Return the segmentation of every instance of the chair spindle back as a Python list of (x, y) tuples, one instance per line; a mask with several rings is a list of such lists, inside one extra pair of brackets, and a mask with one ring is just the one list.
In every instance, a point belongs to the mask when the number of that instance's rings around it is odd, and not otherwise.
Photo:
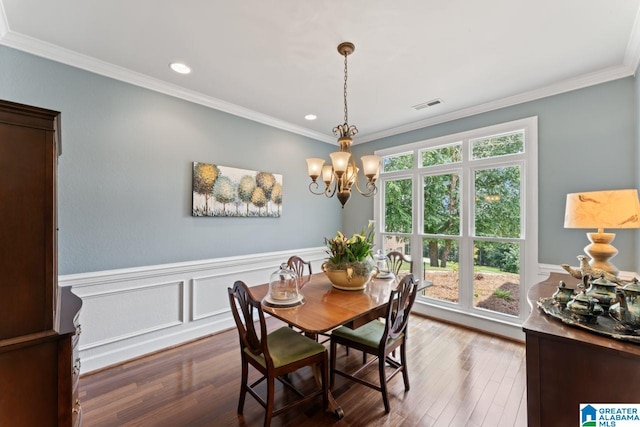
[[(236, 281), (232, 288), (228, 288), (229, 300), (232, 312), (239, 334), (241, 348), (242, 352), (246, 349), (256, 356), (262, 354), (268, 364), (272, 364), (267, 345), (267, 333), (265, 317), (261, 306), (261, 302), (253, 299), (247, 286), (243, 281)], [(256, 330), (256, 324), (260, 329), (260, 334)], [(257, 313), (258, 323), (254, 321)]]
[(409, 273), (413, 272), (413, 261), (406, 258), (402, 252), (396, 251), (392, 251), (387, 254), (390, 262), (390, 268), (392, 273), (397, 276), (404, 262), (409, 263)]
[(406, 328), (410, 313), (417, 294), (417, 283), (414, 279), (413, 275), (409, 272), (401, 281), (396, 289), (391, 292), (386, 317), (385, 332), (382, 339), (381, 344), (385, 343), (389, 340), (398, 338), (402, 333), (406, 333)]
[(293, 255), (289, 258), (287, 262), (288, 267), (294, 271), (300, 279), (305, 273), (305, 267), (307, 268), (309, 276), (312, 274), (312, 270), (311, 263), (302, 259), (298, 256)]

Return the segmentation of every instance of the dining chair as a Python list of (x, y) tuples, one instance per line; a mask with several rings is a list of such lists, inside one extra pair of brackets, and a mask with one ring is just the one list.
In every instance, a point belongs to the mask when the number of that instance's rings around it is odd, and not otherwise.
[[(311, 274), (312, 276), (312, 267), (310, 261), (304, 261), (301, 257), (293, 255), (289, 258), (287, 262), (288, 267), (296, 273), (299, 279), (299, 286), (301, 290), (310, 279)], [(305, 270), (309, 271), (308, 272), (308, 277), (304, 280), (302, 280), (305, 275)], [(323, 343), (328, 341), (328, 335), (320, 333), (319, 335), (324, 335), (327, 339), (321, 343)], [(292, 325), (289, 325), (290, 328), (295, 329)], [(297, 331), (301, 333), (303, 331)]]
[[(389, 267), (391, 272), (398, 278), (400, 270), (404, 262), (409, 264), (409, 268), (408, 272), (412, 274), (413, 268), (413, 261), (405, 257), (404, 253), (397, 251), (391, 251), (386, 255), (389, 260)], [(366, 363), (366, 353), (363, 353), (363, 364)], [(395, 351), (393, 351), (393, 355), (395, 358)]]
[[(286, 327), (282, 327), (268, 334), (261, 302), (253, 298), (246, 284), (241, 281), (236, 281), (232, 288), (228, 288), (230, 307), (239, 333), (242, 369), (241, 386), (237, 413), (242, 416), (247, 391), (266, 409), (264, 426), (268, 427), (273, 417), (322, 395), (324, 409), (328, 409), (328, 358), (327, 349), (322, 345)], [(288, 379), (288, 374), (306, 366), (320, 366), (321, 388), (306, 394), (300, 393)], [(297, 394), (297, 400), (285, 404), (278, 409), (274, 409), (275, 379), (280, 381), (285, 387)], [(248, 370), (250, 364), (263, 376), (252, 384), (248, 384)], [(266, 401), (259, 395), (255, 387), (266, 379), (267, 384)]]
[(387, 256), (389, 259), (391, 272), (397, 277), (401, 268), (404, 262), (409, 264), (409, 273), (413, 272), (413, 261), (407, 258), (406, 258), (404, 254), (398, 251), (392, 251), (387, 254)]
[(310, 261), (304, 261), (301, 257), (293, 255), (289, 258), (287, 262), (288, 267), (294, 271), (298, 276), (298, 277), (302, 277), (305, 273), (305, 266), (308, 271), (308, 275), (312, 275), (312, 267)]
[[(406, 354), (407, 328), (410, 312), (415, 301), (417, 290), (417, 283), (410, 272), (400, 282), (397, 288), (391, 292), (384, 320), (376, 319), (356, 329), (351, 329), (342, 325), (331, 333), (330, 358), (330, 385), (334, 386), (336, 374), (381, 392), (386, 413), (390, 412), (389, 402), (386, 383), (398, 373), (402, 372), (406, 392), (410, 389)], [(361, 351), (365, 354), (376, 356), (354, 372), (349, 373), (336, 369), (336, 354), (337, 344), (341, 344)], [(379, 384), (365, 380), (360, 374), (377, 360), (378, 361), (379, 377)], [(392, 357), (391, 353), (399, 347), (400, 361)], [(387, 363), (393, 370), (388, 376), (386, 367)]]
[[(301, 257), (294, 255), (287, 260), (287, 264), (288, 268), (295, 272), (298, 277), (298, 282), (300, 290), (310, 279), (308, 276), (304, 281), (302, 280), (305, 275), (305, 268), (308, 272), (309, 277), (312, 273), (312, 269), (311, 262), (307, 261), (304, 261)], [(291, 329), (295, 329), (292, 325), (288, 325)], [(301, 330), (297, 332), (302, 332)]]

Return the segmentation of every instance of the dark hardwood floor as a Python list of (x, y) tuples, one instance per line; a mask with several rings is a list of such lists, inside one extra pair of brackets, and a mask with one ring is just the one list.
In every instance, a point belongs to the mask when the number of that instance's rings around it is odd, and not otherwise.
[[(330, 413), (322, 411), (321, 402), (312, 403), (274, 418), (272, 426), (449, 426), (460, 427), (491, 426), (526, 426), (525, 357), (524, 345), (418, 316), (412, 316), (409, 326), (408, 358), (411, 389), (405, 393), (401, 376), (394, 377), (389, 384), (391, 414), (385, 414), (380, 393), (337, 376), (333, 394), (345, 413), (344, 419), (338, 420)], [(84, 376), (79, 380), (84, 427), (109, 426), (258, 426), (263, 424), (264, 409), (247, 394), (243, 418), (236, 414), (239, 390), (240, 364), (237, 333), (234, 329)], [(310, 368), (304, 368), (291, 377), (295, 385), (308, 389), (315, 386)], [(361, 353), (352, 350), (348, 357), (341, 348), (337, 364), (357, 366), (361, 363)], [(277, 386), (276, 398), (288, 397), (289, 393)], [(271, 328), (282, 326), (276, 320), (270, 319)], [(369, 374), (377, 379), (376, 363)], [(258, 377), (250, 367), (250, 380)]]

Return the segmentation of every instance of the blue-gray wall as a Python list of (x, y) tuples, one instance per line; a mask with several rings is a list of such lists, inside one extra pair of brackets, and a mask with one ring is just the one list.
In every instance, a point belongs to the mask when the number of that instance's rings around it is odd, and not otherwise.
[[(341, 226), (339, 207), (319, 196), (312, 196), (307, 189), (306, 157), (328, 156), (334, 146), (188, 102), (8, 48), (0, 45), (0, 98), (62, 112), (62, 152), (58, 170), (59, 273), (66, 274), (205, 259), (245, 254), (322, 246), (324, 236), (330, 236)], [(191, 178), (193, 160), (246, 169), (267, 171), (283, 175), (283, 205), (281, 218), (191, 218)]]
[[(338, 202), (309, 194), (304, 157), (327, 157), (333, 146), (41, 58), (0, 46), (0, 98), (62, 111), (63, 154), (59, 162), (59, 271), (65, 274), (211, 258), (288, 249), (322, 246), (323, 237), (333, 235), (337, 229), (359, 231), (372, 217), (372, 201), (355, 194), (342, 213)], [(355, 146), (354, 153), (358, 156), (380, 149), (531, 116), (539, 116), (539, 263), (573, 263), (586, 244), (585, 230), (563, 229), (565, 193), (598, 189), (637, 188), (640, 184), (637, 168), (640, 163), (638, 113), (635, 104), (640, 98), (640, 88), (635, 78), (623, 79), (482, 114)], [(195, 161), (280, 173), (284, 176), (284, 210), (281, 219), (191, 218), (191, 162)], [(613, 261), (622, 270), (640, 270), (636, 248), (638, 232), (618, 229), (614, 244), (621, 252)]]
[[(355, 146), (354, 151), (357, 157), (370, 153), (377, 149), (419, 141), (532, 116), (538, 116), (539, 152), (539, 263), (555, 264), (566, 263), (577, 265), (576, 255), (581, 254), (588, 241), (585, 233), (590, 230), (563, 229), (566, 194), (571, 192), (608, 189), (637, 188), (640, 183), (636, 172), (640, 162), (637, 149), (636, 122), (638, 115), (634, 105), (634, 90), (638, 98), (638, 86), (634, 78), (630, 77), (470, 117), (441, 124)], [(613, 243), (620, 253), (611, 261), (623, 271), (637, 271), (636, 230), (609, 230), (617, 234)], [(353, 197), (343, 214), (343, 225), (347, 232), (358, 229), (371, 215), (373, 203), (369, 198)]]

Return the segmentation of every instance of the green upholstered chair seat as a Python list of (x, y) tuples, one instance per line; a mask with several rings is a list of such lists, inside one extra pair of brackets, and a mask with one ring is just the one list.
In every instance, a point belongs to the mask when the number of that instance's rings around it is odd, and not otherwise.
[[(386, 382), (400, 372), (402, 373), (406, 392), (410, 389), (406, 361), (406, 350), (407, 326), (411, 310), (417, 294), (417, 284), (414, 279), (413, 274), (409, 273), (401, 279), (396, 288), (390, 292), (385, 315), (383, 320), (378, 319), (371, 321), (356, 329), (350, 329), (346, 327), (339, 327), (331, 333), (330, 358), (330, 370), (331, 374), (330, 383), (333, 387), (336, 374), (357, 382), (381, 392), (386, 413), (390, 413), (390, 408)], [(336, 368), (336, 352), (338, 344), (354, 348), (363, 352), (363, 366), (351, 373)], [(377, 361), (378, 366), (379, 382), (371, 381), (361, 374), (368, 366)], [(400, 353), (400, 362), (390, 355), (397, 349)], [(375, 356), (370, 362), (366, 363), (366, 354), (371, 354)], [(388, 367), (392, 368), (392, 372), (387, 375)]]
[[(378, 348), (384, 332), (385, 326), (384, 322), (376, 319), (356, 329), (352, 329), (347, 327), (342, 326), (332, 331), (332, 335), (344, 338), (350, 341), (359, 343), (372, 348)], [(396, 340), (400, 338), (404, 336), (402, 333)], [(395, 340), (391, 340), (389, 344), (393, 343)]]
[[(287, 327), (283, 327), (269, 334), (267, 339), (269, 352), (273, 361), (274, 367), (277, 368), (319, 353), (326, 351), (324, 346), (298, 333)], [(245, 353), (266, 368), (266, 366), (263, 354), (255, 355), (245, 348)]]

